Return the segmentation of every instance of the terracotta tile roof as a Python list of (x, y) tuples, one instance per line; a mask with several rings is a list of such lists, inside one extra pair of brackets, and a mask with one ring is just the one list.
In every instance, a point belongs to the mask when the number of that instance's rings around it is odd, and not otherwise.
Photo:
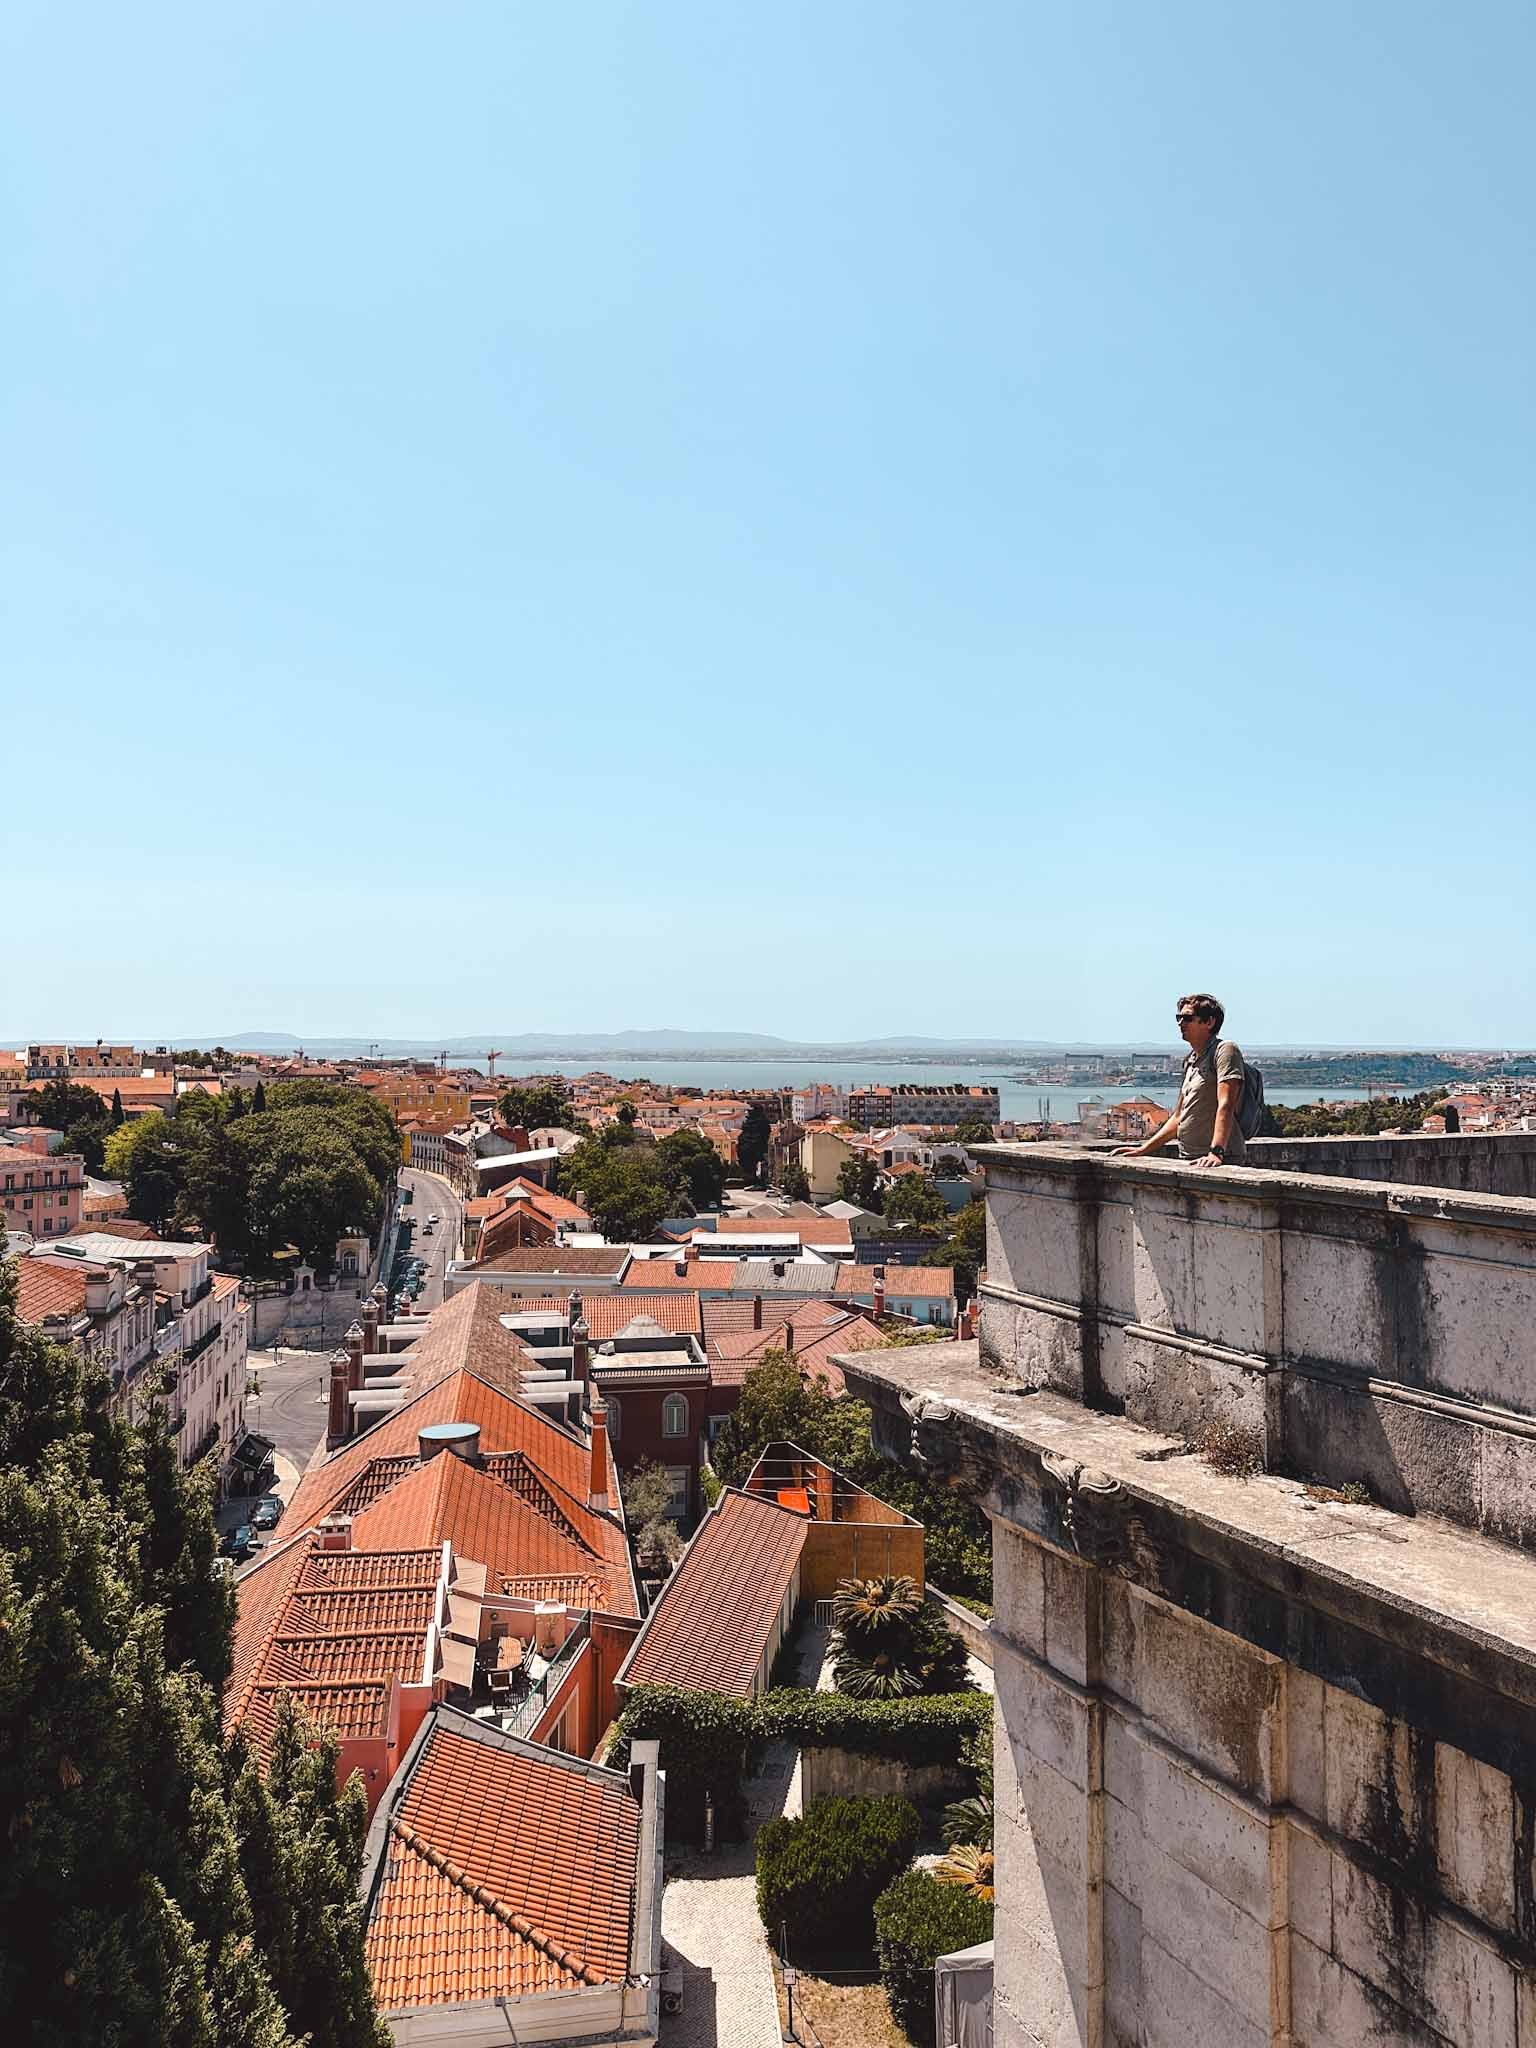
[[(869, 1317), (850, 1305), (811, 1299), (787, 1306), (781, 1300), (766, 1307), (763, 1327), (721, 1327), (708, 1343), (711, 1384), (722, 1387), (739, 1385), (769, 1349), (787, 1349), (789, 1326), (793, 1325), (795, 1355), (804, 1378), (824, 1378), (833, 1394), (845, 1392), (845, 1380), (832, 1358), (841, 1353), (879, 1347), (885, 1341), (883, 1333)], [(750, 1305), (731, 1303), (732, 1309)]]
[(276, 1726), (278, 1701), (285, 1690), (291, 1693), (295, 1703), (305, 1715), (324, 1724), (339, 1740), (370, 1738), (384, 1739), (388, 1735), (391, 1685), (383, 1679), (374, 1681), (321, 1683), (263, 1684), (253, 1688), (246, 1702), (241, 1730), (263, 1762), (267, 1760)]
[[(418, 1544), (431, 1535), (452, 1542), (455, 1553), (485, 1565), (493, 1585), (505, 1578), (532, 1575), (574, 1575), (608, 1581), (607, 1560), (601, 1549), (584, 1541), (567, 1517), (542, 1514), (502, 1479), (446, 1452), (417, 1468), (353, 1521), (353, 1544), (368, 1549), (390, 1549)], [(612, 1589), (613, 1597), (623, 1599), (623, 1584)]]
[(419, 1683), (423, 1675), (427, 1633), (425, 1622), (421, 1627), (330, 1634), (296, 1634), (274, 1637), (264, 1666), (263, 1683), (275, 1664), (281, 1664), (285, 1673), (301, 1670), (305, 1681), (353, 1683), (361, 1680), (398, 1678), (404, 1683)]
[(339, 1590), (405, 1587), (434, 1587), (441, 1570), (441, 1545), (413, 1550), (399, 1550), (383, 1553), (311, 1551), (296, 1584), (300, 1592), (329, 1586)]
[[(887, 1264), (884, 1269), (886, 1296), (890, 1298), (949, 1298), (954, 1296), (954, 1268), (897, 1265)], [(873, 1294), (875, 1267), (866, 1265), (844, 1265), (837, 1268), (834, 1292), (838, 1297)]]
[(487, 1384), (514, 1398), (520, 1393), (523, 1371), (531, 1361), (526, 1345), (499, 1322), (507, 1304), (493, 1287), (476, 1283), (466, 1287), (432, 1312), (424, 1321), (421, 1334), (399, 1358), (398, 1370), (411, 1396), (423, 1393), (461, 1370), (470, 1371)]
[(771, 1503), (729, 1488), (705, 1517), (646, 1620), (618, 1676), (623, 1685), (659, 1684), (744, 1697), (752, 1695), (777, 1615), (805, 1541), (806, 1522)]
[(492, 1259), (478, 1262), (495, 1271), (516, 1271), (534, 1274), (566, 1274), (597, 1277), (616, 1277), (623, 1273), (631, 1254), (623, 1247), (580, 1247), (551, 1245), (544, 1247), (530, 1247)]
[(56, 1265), (45, 1259), (29, 1257), (17, 1260), (17, 1313), (23, 1324), (36, 1325), (49, 1318), (72, 1318), (85, 1312), (87, 1285), (86, 1274), (78, 1268)]
[(739, 1236), (753, 1238), (772, 1233), (798, 1236), (802, 1243), (831, 1246), (840, 1245), (851, 1246), (852, 1240), (848, 1219), (837, 1217), (792, 1215), (788, 1216), (722, 1216), (716, 1223), (713, 1234), (723, 1239)]
[(212, 1294), (215, 1299), (222, 1301), (237, 1293), (241, 1284), (239, 1275), (214, 1272), (209, 1275), (212, 1283)]
[(669, 1257), (633, 1262), (620, 1285), (620, 1291), (625, 1293), (683, 1291), (711, 1288), (730, 1288), (739, 1268), (736, 1259), (709, 1259), (701, 1257), (688, 1264), (684, 1272), (678, 1274), (674, 1260)]
[(623, 1777), (484, 1730), (451, 1710), (437, 1709), (403, 1790), (392, 1789), (384, 1850), (370, 1894), (366, 1951), (378, 2003), (385, 2014), (420, 2006), (476, 2003), (623, 1980), (629, 1968), (641, 1812)]
[[(701, 1334), (700, 1298), (696, 1292), (682, 1290), (668, 1295), (657, 1295), (643, 1303), (636, 1302), (625, 1289), (614, 1293), (584, 1296), (582, 1313), (594, 1345), (614, 1337), (639, 1314), (649, 1315), (669, 1332), (697, 1336)], [(563, 1317), (568, 1311), (569, 1295), (519, 1298), (514, 1307), (517, 1313), (546, 1314)]]

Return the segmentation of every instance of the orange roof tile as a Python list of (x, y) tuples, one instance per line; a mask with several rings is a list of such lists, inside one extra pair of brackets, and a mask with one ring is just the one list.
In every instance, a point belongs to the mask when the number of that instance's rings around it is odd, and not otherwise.
[[(698, 1335), (702, 1332), (699, 1294), (689, 1291), (655, 1297), (643, 1304), (637, 1303), (624, 1291), (614, 1294), (583, 1296), (582, 1313), (594, 1345), (612, 1338), (639, 1314), (651, 1315), (665, 1330), (681, 1334)], [(568, 1310), (569, 1296), (522, 1297), (515, 1302), (515, 1312), (564, 1316)]]
[(629, 1268), (619, 1288), (624, 1293), (686, 1291), (707, 1288), (730, 1288), (738, 1269), (738, 1260), (698, 1258), (687, 1264), (680, 1274), (672, 1257), (659, 1259), (637, 1260)]
[[(888, 1264), (884, 1269), (886, 1298), (947, 1298), (954, 1296), (954, 1269), (949, 1267), (931, 1267)], [(876, 1268), (871, 1265), (845, 1265), (837, 1266), (834, 1292), (837, 1297), (872, 1295)]]
[(452, 1542), (455, 1553), (485, 1565), (494, 1583), (509, 1577), (548, 1574), (606, 1578), (602, 1551), (583, 1542), (568, 1521), (563, 1528), (531, 1506), (500, 1479), (450, 1454), (443, 1454), (415, 1470), (353, 1520), (353, 1543), (368, 1550), (410, 1547), (431, 1536)]
[(629, 1968), (641, 1814), (624, 1777), (485, 1730), (452, 1710), (439, 1708), (403, 1787), (391, 1788), (388, 1830), (370, 1894), (366, 1949), (378, 2004), (386, 2014), (421, 2006), (475, 2003), (624, 1980)]
[(398, 1370), (412, 1396), (425, 1392), (458, 1371), (467, 1370), (514, 1399), (521, 1389), (523, 1371), (531, 1362), (527, 1347), (498, 1320), (507, 1304), (493, 1287), (477, 1282), (461, 1290), (424, 1318), (422, 1333), (399, 1358)]
[(357, 1682), (262, 1684), (253, 1688), (246, 1702), (240, 1729), (264, 1763), (268, 1758), (276, 1724), (278, 1702), (283, 1692), (288, 1691), (303, 1714), (322, 1724), (341, 1741), (371, 1737), (382, 1739), (388, 1735), (391, 1687), (386, 1679)]
[(704, 1519), (643, 1625), (618, 1677), (623, 1685), (659, 1684), (744, 1697), (751, 1696), (774, 1625), (806, 1538), (806, 1522), (775, 1505), (734, 1489), (727, 1489)]
[(56, 1265), (45, 1259), (29, 1257), (17, 1260), (17, 1313), (23, 1324), (36, 1325), (50, 1318), (72, 1318), (85, 1312), (87, 1285), (85, 1273), (77, 1267)]

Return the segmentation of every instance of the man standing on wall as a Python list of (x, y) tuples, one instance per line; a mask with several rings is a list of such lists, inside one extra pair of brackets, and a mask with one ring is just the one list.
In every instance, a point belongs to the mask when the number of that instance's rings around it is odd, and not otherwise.
[(1238, 1119), (1245, 1078), (1245, 1063), (1238, 1045), (1218, 1036), (1224, 1019), (1223, 1005), (1208, 992), (1181, 996), (1176, 1007), (1176, 1020), (1188, 1049), (1176, 1108), (1158, 1131), (1140, 1146), (1118, 1148), (1130, 1154), (1154, 1154), (1176, 1137), (1180, 1157), (1206, 1167), (1245, 1163), (1245, 1143)]

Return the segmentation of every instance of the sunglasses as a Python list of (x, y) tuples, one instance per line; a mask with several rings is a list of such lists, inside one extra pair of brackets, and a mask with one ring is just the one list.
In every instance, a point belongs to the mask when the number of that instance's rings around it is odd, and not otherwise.
[(1203, 1020), (1200, 1013), (1182, 1013), (1176, 1013), (1176, 1023), (1181, 1026), (1187, 1023)]

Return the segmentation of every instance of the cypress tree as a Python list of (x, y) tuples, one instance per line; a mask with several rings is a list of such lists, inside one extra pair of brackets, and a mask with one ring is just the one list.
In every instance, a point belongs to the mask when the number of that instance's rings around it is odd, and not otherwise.
[[(365, 1972), (355, 1888), (362, 1791), (335, 1793), (334, 1750), (291, 1764), (274, 1798), (286, 1845), (273, 1895), (254, 1902), (245, 1872), (254, 1859), (219, 1732), (217, 1693), (229, 1667), (230, 1590), (213, 1576), (207, 1475), (181, 1476), (164, 1425), (132, 1431), (106, 1412), (104, 1375), (16, 1320), (14, 1265), (0, 1258), (0, 1844), (0, 2038), (8, 2048), (50, 2048), (64, 2040), (126, 2048), (293, 2048), (310, 2031), (318, 2048), (373, 2048), (380, 2040)], [(334, 1974), (330, 1986), (266, 1950), (264, 1935), (285, 1912)], [(302, 2001), (303, 2019), (284, 2008), (287, 1996)]]

